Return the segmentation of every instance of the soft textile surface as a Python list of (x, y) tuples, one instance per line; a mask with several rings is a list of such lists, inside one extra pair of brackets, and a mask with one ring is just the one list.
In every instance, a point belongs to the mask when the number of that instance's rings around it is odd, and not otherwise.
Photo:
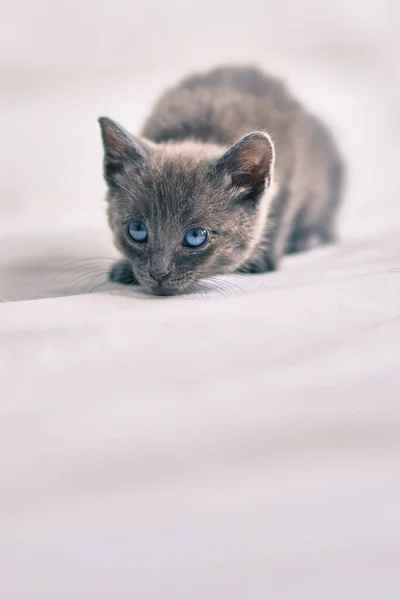
[[(217, 2), (191, 7), (194, 39), (163, 8), (155, 18), (150, 3), (139, 12), (138, 37), (127, 35), (136, 14), (121, 0), (96, 16), (96, 31), (90, 28), (90, 3), (83, 3), (81, 19), (75, 19), (72, 2), (43, 19), (25, 2), (8, 7), (9, 26), (2, 25), (4, 41), (2, 53), (0, 223), (0, 366), (0, 597), (6, 600), (134, 600), (338, 600), (397, 600), (400, 596), (400, 441), (400, 184), (397, 175), (400, 152), (399, 69), (395, 2), (369, 2), (304, 3), (304, 12), (289, 3), (247, 2), (249, 11), (232, 15), (233, 31), (199, 33), (206, 8), (219, 14), (232, 3)], [(339, 244), (285, 260), (282, 271), (260, 277), (224, 277), (196, 296), (161, 299), (105, 283), (105, 270), (116, 255), (105, 223), (100, 142), (95, 117), (106, 113), (135, 130), (158, 89), (192, 64), (212, 64), (219, 47), (221, 59), (253, 58), (288, 77), (298, 93), (332, 124), (349, 163), (349, 182)], [(161, 36), (166, 19), (172, 32), (165, 50), (150, 39), (143, 67), (133, 49), (148, 41), (142, 30), (149, 18)], [(188, 5), (171, 3), (189, 23)], [(232, 43), (243, 26), (242, 47)], [(116, 7), (123, 8), (121, 20), (114, 22)], [(120, 51), (124, 55), (120, 69), (114, 68)], [(295, 11), (290, 26), (286, 18), (289, 9)], [(244, 26), (251, 13), (255, 27)], [(256, 38), (267, 29), (271, 36)]]

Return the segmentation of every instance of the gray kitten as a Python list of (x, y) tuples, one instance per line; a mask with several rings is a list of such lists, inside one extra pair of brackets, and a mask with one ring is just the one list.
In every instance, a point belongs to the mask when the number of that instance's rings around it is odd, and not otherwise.
[(331, 136), (323, 124), (305, 111), (280, 82), (253, 68), (232, 67), (190, 77), (163, 95), (145, 124), (140, 138), (134, 137), (114, 121), (104, 117), (99, 119), (105, 152), (104, 174), (108, 187), (107, 197), (109, 222), (118, 248), (125, 257), (111, 268), (110, 279), (121, 283), (140, 284), (153, 294), (169, 295), (190, 289), (195, 281), (219, 274), (236, 272), (259, 273), (275, 269), (284, 253), (301, 251), (316, 243), (324, 244), (333, 240), (335, 219), (342, 188), (342, 164)]

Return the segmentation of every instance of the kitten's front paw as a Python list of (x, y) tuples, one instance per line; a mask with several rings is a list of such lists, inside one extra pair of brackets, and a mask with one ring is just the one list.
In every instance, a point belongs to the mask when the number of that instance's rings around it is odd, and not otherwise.
[(111, 266), (109, 273), (109, 280), (123, 284), (130, 285), (134, 285), (139, 283), (133, 273), (131, 263), (127, 260), (123, 259), (119, 260)]
[(278, 261), (270, 256), (265, 256), (255, 259), (251, 259), (238, 268), (238, 272), (242, 273), (251, 274), (259, 274), (267, 272), (276, 270), (278, 267)]

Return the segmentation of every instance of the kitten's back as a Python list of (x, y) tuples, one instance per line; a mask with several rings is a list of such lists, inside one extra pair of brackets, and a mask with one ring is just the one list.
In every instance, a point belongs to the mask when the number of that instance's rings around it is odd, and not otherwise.
[(272, 200), (269, 215), (268, 246), (274, 249), (272, 263), (276, 264), (285, 250), (302, 247), (297, 237), (293, 245), (291, 239), (300, 232), (308, 238), (308, 232), (318, 230), (323, 241), (330, 241), (333, 236), (336, 209), (341, 196), (343, 173), (340, 157), (333, 139), (325, 125), (307, 111), (290, 93), (280, 80), (266, 75), (254, 67), (223, 67), (204, 74), (191, 76), (164, 94), (155, 106), (142, 131), (143, 136), (155, 142), (179, 142), (189, 139), (217, 144), (226, 148), (251, 131), (264, 130), (272, 137), (276, 151), (275, 174), (275, 194)]
[(254, 67), (226, 67), (217, 69), (205, 74), (190, 76), (164, 94), (154, 108), (143, 129), (142, 134), (155, 142), (178, 141), (191, 138), (206, 142), (218, 143), (222, 145), (230, 145), (240, 137), (252, 130), (268, 129), (273, 130), (277, 128), (283, 117), (287, 119), (290, 113), (299, 109), (299, 105), (292, 99), (281, 81), (265, 75)]

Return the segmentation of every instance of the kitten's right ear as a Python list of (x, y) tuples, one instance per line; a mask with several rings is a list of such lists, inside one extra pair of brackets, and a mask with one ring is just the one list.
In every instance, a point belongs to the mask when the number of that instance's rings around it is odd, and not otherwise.
[(107, 117), (100, 117), (98, 121), (100, 125), (104, 149), (104, 176), (108, 184), (112, 187), (118, 184), (118, 175), (124, 172), (127, 165), (129, 164), (138, 168), (143, 167), (146, 162), (148, 157), (144, 148), (140, 141), (128, 132), (120, 125)]

